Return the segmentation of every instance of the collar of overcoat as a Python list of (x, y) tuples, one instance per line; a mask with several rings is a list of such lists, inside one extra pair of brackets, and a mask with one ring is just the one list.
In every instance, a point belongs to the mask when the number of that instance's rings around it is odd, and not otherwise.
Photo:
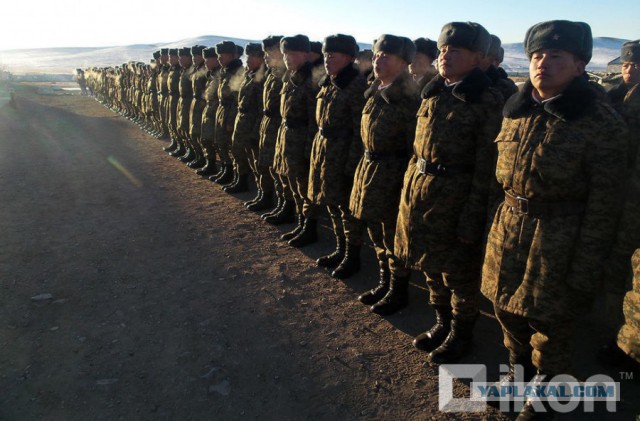
[[(478, 102), (486, 89), (491, 86), (491, 81), (484, 72), (478, 68), (474, 68), (468, 75), (463, 78), (461, 82), (453, 87), (452, 92), (453, 96), (465, 102)], [(445, 79), (440, 75), (436, 75), (424, 88), (422, 92), (422, 98), (425, 99), (438, 95), (445, 89)]]

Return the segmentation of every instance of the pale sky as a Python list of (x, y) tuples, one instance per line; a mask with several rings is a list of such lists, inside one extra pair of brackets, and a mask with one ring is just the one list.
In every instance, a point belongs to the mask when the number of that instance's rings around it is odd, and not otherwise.
[(369, 43), (383, 32), (415, 38), (422, 36), (437, 39), (440, 30), (445, 23), (452, 21), (476, 21), (507, 43), (522, 41), (527, 28), (540, 21), (562, 19), (587, 22), (591, 25), (594, 36), (633, 39), (640, 38), (640, 0), (587, 0), (575, 1), (545, 0), (531, 1), (451, 0), (431, 1), (371, 0), (367, 1), (329, 0), (310, 2), (302, 0), (207, 0), (170, 1), (149, 0), (4, 0), (0, 6), (0, 49), (63, 47), (93, 47), (164, 43), (205, 35), (216, 35), (250, 39), (261, 39), (270, 34), (292, 35), (298, 33), (306, 34), (313, 40), (321, 41), (326, 35), (339, 32), (354, 35), (359, 42)]

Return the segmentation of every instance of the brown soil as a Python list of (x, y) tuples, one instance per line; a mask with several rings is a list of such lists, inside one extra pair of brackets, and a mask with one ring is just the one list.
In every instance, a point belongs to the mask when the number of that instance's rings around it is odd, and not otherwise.
[[(492, 409), (480, 414), (446, 414), (438, 411), (438, 369), (425, 364), (425, 355), (411, 347), (411, 339), (435, 320), (427, 305), (423, 277), (413, 276), (410, 306), (399, 314), (380, 319), (354, 298), (377, 282), (372, 248), (364, 250), (365, 269), (351, 280), (337, 281), (315, 266), (314, 259), (332, 249), (328, 220), (323, 219), (322, 241), (299, 251), (277, 240), (289, 226), (278, 228), (267, 225), (240, 204), (254, 193), (230, 196), (162, 151), (166, 143), (149, 137), (136, 126), (90, 98), (77, 95), (38, 95), (34, 86), (16, 86), (17, 108), (0, 107), (0, 316), (0, 419), (108, 420), (117, 419), (330, 419), (512, 419)], [(500, 331), (487, 302), (483, 302), (483, 315), (477, 326), (474, 353), (461, 362), (488, 364), (489, 378), (498, 377), (498, 365), (507, 361)], [(638, 411), (638, 384), (622, 380), (623, 401), (617, 414), (578, 415), (564, 419), (628, 419)], [(583, 341), (578, 367), (582, 372), (608, 372), (592, 363), (597, 344)], [(460, 396), (469, 390), (461, 381), (454, 389)], [(594, 332), (590, 321), (581, 333)], [(40, 294), (52, 294), (50, 299), (33, 299)]]

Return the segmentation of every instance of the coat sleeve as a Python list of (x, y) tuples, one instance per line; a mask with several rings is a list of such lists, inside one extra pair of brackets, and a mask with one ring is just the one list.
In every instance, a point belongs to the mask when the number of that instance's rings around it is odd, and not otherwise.
[[(611, 111), (604, 109), (593, 120), (591, 130), (589, 130), (591, 142), (586, 146), (585, 169), (589, 191), (577, 242), (567, 278), (568, 285), (577, 290), (592, 292), (596, 289), (600, 281), (605, 260), (610, 253), (619, 216), (622, 190), (621, 186), (627, 170), (627, 130), (625, 124)], [(615, 130), (623, 126), (622, 130)]]
[(351, 142), (349, 146), (348, 157), (346, 162), (344, 174), (349, 178), (353, 178), (357, 166), (363, 154), (364, 149), (361, 137), (361, 128), (362, 112), (365, 103), (364, 90), (367, 87), (363, 80), (362, 83), (355, 82), (359, 86), (355, 86), (353, 92), (349, 92), (348, 100), (349, 102), (349, 109), (351, 120), (351, 125), (353, 132)]
[(502, 97), (498, 92), (488, 93), (487, 101), (483, 105), (484, 112), (480, 114), (480, 129), (476, 138), (475, 164), (471, 188), (465, 205), (460, 215), (458, 222), (457, 234), (459, 238), (476, 244), (482, 241), (485, 229), (491, 181), (494, 176), (493, 165), (494, 159), (493, 142), (500, 131), (502, 119), (501, 109)]

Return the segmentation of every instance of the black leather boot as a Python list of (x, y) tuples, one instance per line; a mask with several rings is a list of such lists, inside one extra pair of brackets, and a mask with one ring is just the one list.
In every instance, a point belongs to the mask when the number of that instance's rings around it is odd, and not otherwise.
[(316, 262), (318, 266), (322, 267), (331, 268), (336, 268), (344, 258), (345, 253), (346, 249), (346, 238), (342, 236), (336, 236), (336, 248), (334, 252), (328, 255), (322, 256), (318, 258)]
[(164, 151), (169, 153), (172, 152), (178, 148), (178, 143), (173, 137), (171, 140), (171, 143), (167, 146), (163, 148)]
[(218, 184), (223, 185), (225, 185), (233, 180), (234, 174), (233, 165), (231, 164), (226, 164), (223, 172), (220, 176), (215, 178), (213, 181)]
[(284, 202), (280, 210), (276, 213), (263, 219), (266, 220), (265, 221), (274, 225), (278, 225), (290, 223), (294, 222), (295, 218), (295, 204), (293, 200), (284, 199)]
[(260, 198), (257, 202), (247, 206), (247, 209), (251, 211), (261, 211), (269, 209), (274, 206), (273, 193), (272, 191), (266, 192), (262, 191)]
[(284, 206), (284, 202), (285, 200), (283, 195), (277, 194), (277, 198), (275, 206), (269, 211), (261, 215), (261, 219), (266, 220), (266, 218), (270, 217), (276, 214), (281, 211), (282, 207)]
[(356, 273), (360, 270), (361, 263), (360, 258), (360, 254), (361, 246), (352, 244), (347, 241), (345, 255), (343, 259), (336, 269), (332, 273), (332, 277), (339, 279), (344, 279), (348, 278)]
[(199, 176), (207, 177), (215, 174), (218, 172), (217, 168), (216, 163), (206, 159), (206, 163), (203, 167), (196, 170), (196, 174), (201, 175)]
[(178, 159), (182, 162), (188, 163), (194, 159), (195, 159), (195, 152), (190, 148), (191, 147), (187, 148), (186, 152), (183, 156)]
[(177, 140), (178, 145), (174, 150), (174, 151), (168, 154), (172, 156), (178, 158), (182, 156), (186, 153), (186, 149), (184, 145), (181, 141)]
[(431, 352), (441, 345), (449, 334), (452, 317), (452, 310), (450, 306), (434, 306), (436, 317), (436, 322), (429, 330), (415, 337), (413, 343), (414, 347), (422, 351)]
[(302, 230), (298, 233), (299, 234), (287, 243), (293, 247), (299, 248), (317, 242), (318, 238), (317, 229), (317, 219), (313, 219), (307, 218), (304, 222), (304, 226)]
[(236, 182), (231, 185), (222, 189), (227, 193), (232, 194), (246, 192), (249, 190), (248, 181), (248, 174), (242, 174), (237, 176)]
[(472, 345), (473, 331), (476, 319), (461, 320), (454, 317), (451, 322), (451, 330), (442, 344), (428, 355), (428, 360), (434, 364), (439, 364), (452, 363), (457, 361), (468, 353)]
[(296, 237), (304, 228), (305, 221), (305, 217), (301, 214), (297, 214), (297, 223), (294, 229), (281, 235), (280, 240), (284, 241), (288, 241)]
[(375, 304), (371, 306), (371, 311), (382, 316), (390, 315), (400, 310), (408, 305), (408, 292), (409, 276), (401, 277), (391, 274), (388, 293), (379, 301)]
[(263, 195), (263, 191), (259, 186), (256, 193), (256, 197), (248, 201), (243, 202), (243, 206), (247, 207), (247, 208), (253, 204), (259, 201)]
[[(507, 374), (500, 378), (500, 380), (490, 385), (491, 387), (495, 387), (497, 391), (505, 390), (501, 388), (513, 386), (514, 381), (528, 383), (536, 374), (536, 369), (531, 360), (531, 353), (524, 355), (518, 355), (510, 352), (509, 359), (509, 370)], [(486, 403), (492, 406), (498, 408), (500, 407), (500, 401), (491, 400)], [(518, 373), (515, 372), (517, 367)]]
[(232, 165), (232, 170), (231, 168), (232, 174), (232, 179), (227, 183), (223, 184), (222, 188), (226, 191), (225, 188), (235, 186), (239, 179), (239, 175), (236, 169)]
[(195, 169), (199, 169), (205, 166), (207, 162), (204, 158), (196, 153), (196, 157), (192, 161), (187, 164), (189, 168)]
[(380, 271), (379, 282), (378, 286), (362, 294), (357, 299), (362, 303), (366, 305), (372, 305), (376, 303), (382, 299), (387, 293), (389, 289), (390, 279), (390, 272), (388, 266), (385, 262), (379, 262), (380, 266)]
[[(551, 408), (547, 401), (537, 401), (534, 405), (535, 398), (530, 398), (525, 404), (516, 419), (516, 421), (547, 421), (556, 419), (557, 412)], [(538, 370), (536, 375), (531, 381), (532, 387), (540, 386), (541, 382), (549, 380), (555, 376), (545, 373)]]

